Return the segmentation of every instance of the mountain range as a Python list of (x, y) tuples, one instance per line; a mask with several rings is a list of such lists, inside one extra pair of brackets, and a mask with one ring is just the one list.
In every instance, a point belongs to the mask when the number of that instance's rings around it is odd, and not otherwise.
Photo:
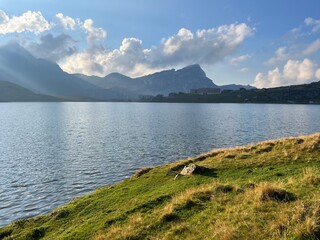
[[(191, 89), (202, 88), (213, 88), (218, 87), (222, 89), (229, 89), (236, 90), (242, 88), (250, 89), (252, 86), (232, 85), (218, 86), (213, 83), (198, 64), (188, 66), (179, 70), (172, 69), (136, 78), (132, 78), (118, 73), (112, 73), (104, 77), (88, 76), (77, 74), (70, 74), (65, 72), (55, 63), (42, 59), (36, 58), (24, 48), (14, 42), (0, 47), (0, 78), (2, 91), (0, 101), (26, 101), (46, 99), (49, 101), (61, 100), (80, 101), (97, 101), (136, 100), (142, 95), (167, 95), (173, 92), (183, 92), (188, 93)], [(4, 86), (6, 86), (6, 94), (3, 94), (4, 90)]]
[(191, 89), (206, 88), (220, 88), (223, 90), (239, 90), (240, 88), (253, 89), (254, 87), (248, 85), (246, 86), (233, 84), (229, 85), (218, 86), (210, 79), (206, 75), (198, 63), (178, 70), (173, 69), (167, 70), (144, 76), (136, 78), (132, 78), (118, 73), (111, 73), (103, 78), (80, 75), (78, 77), (92, 84), (105, 89), (111, 89), (122, 93), (131, 98), (137, 98), (141, 95), (152, 95), (154, 96), (159, 94), (164, 95), (168, 95), (171, 93), (176, 93), (180, 92), (189, 93)]

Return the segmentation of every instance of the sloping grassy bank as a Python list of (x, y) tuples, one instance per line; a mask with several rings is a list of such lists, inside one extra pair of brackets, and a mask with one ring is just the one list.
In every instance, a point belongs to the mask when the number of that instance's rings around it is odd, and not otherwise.
[[(183, 160), (172, 164), (140, 170), (132, 178), (112, 186), (102, 187), (91, 194), (77, 199), (45, 216), (17, 221), (6, 227), (0, 229), (0, 239), (92, 239), (96, 240), (113, 239), (273, 239), (320, 239), (320, 133), (309, 136), (268, 141), (253, 145), (231, 149), (216, 150), (193, 159)], [(191, 162), (206, 168), (204, 172), (190, 176), (179, 176), (174, 180), (175, 174)]]

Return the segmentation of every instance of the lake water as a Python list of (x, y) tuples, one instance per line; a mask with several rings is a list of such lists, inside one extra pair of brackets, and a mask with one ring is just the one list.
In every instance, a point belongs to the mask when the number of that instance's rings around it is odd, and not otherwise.
[(320, 105), (222, 104), (127, 103), (126, 103), (0, 103), (0, 227), (16, 219), (47, 213), (56, 207), (69, 201), (73, 198), (89, 192), (100, 186), (114, 183), (131, 176), (135, 169), (145, 166), (152, 166), (170, 162), (205, 152), (215, 148), (238, 146), (269, 139), (320, 132)]

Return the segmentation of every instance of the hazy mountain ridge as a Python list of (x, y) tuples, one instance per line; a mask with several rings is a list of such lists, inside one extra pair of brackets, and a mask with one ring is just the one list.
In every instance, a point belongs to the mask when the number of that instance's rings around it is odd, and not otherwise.
[(46, 95), (37, 94), (27, 89), (12, 83), (3, 81), (0, 81), (0, 102), (4, 102), (29, 101), (41, 101), (45, 102), (60, 101), (65, 100), (63, 99), (54, 97)]
[(99, 99), (110, 99), (120, 97), (108, 90), (102, 89), (79, 78), (71, 74), (65, 72), (55, 63), (42, 59), (38, 59), (33, 56), (26, 50), (18, 44), (8, 44), (8, 45), (0, 47), (0, 80), (13, 83), (25, 88), (35, 93), (49, 95), (59, 97), (72, 97), (81, 99), (89, 97)]

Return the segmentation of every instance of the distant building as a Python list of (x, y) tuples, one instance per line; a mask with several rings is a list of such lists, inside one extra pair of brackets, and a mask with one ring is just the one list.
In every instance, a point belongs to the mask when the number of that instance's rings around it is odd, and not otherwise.
[(215, 94), (219, 94), (221, 93), (221, 89), (219, 88), (201, 88), (197, 89), (191, 89), (190, 92), (192, 94), (206, 95)]

